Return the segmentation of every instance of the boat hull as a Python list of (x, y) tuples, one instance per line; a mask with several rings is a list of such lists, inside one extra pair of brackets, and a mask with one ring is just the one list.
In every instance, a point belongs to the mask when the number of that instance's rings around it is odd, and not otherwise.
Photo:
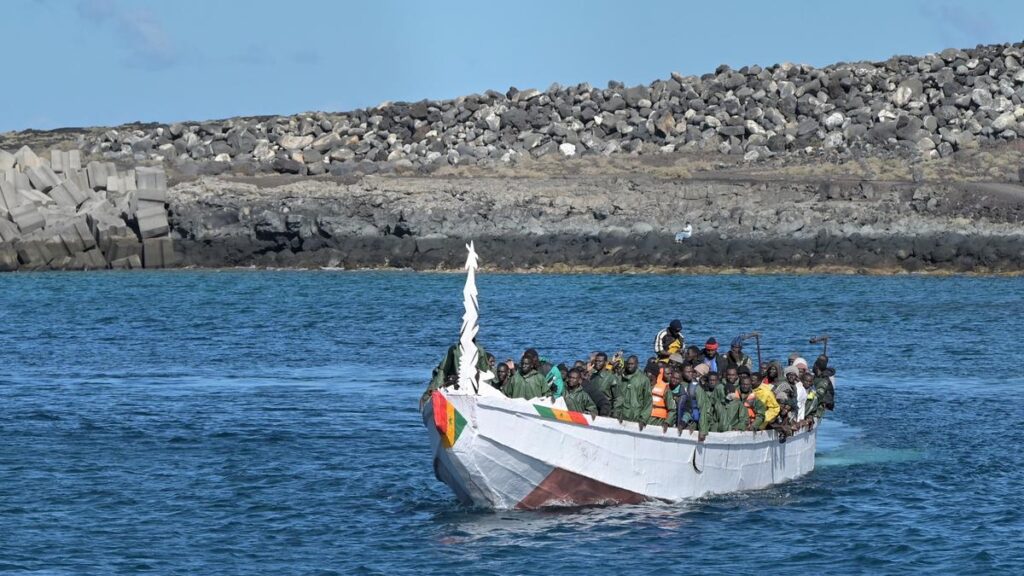
[(557, 410), (548, 399), (523, 400), (436, 390), (423, 408), (424, 421), (431, 439), (435, 473), (464, 504), (497, 509), (636, 503), (648, 500), (679, 501), (708, 495), (758, 489), (796, 478), (813, 470), (817, 430), (803, 430), (781, 443), (775, 431), (713, 433), (700, 443), (696, 432), (650, 426), (640, 429), (639, 424)]

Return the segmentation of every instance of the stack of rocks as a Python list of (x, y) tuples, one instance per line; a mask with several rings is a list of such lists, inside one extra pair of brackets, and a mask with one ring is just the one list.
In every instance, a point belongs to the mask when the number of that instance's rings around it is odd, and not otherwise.
[(13, 154), (0, 150), (0, 271), (23, 269), (77, 270), (115, 268), (167, 267), (176, 263), (167, 215), (166, 176), (163, 168), (140, 167), (119, 172), (114, 163), (93, 161), (83, 167), (79, 150), (52, 150), (49, 160), (39, 157), (27, 145)]
[(475, 94), (449, 100), (394, 103), (337, 114), (316, 113), (288, 117), (240, 118), (215, 122), (152, 125), (143, 129), (107, 130), (82, 140), (94, 156), (173, 162), (214, 173), (233, 167), (305, 175), (412, 168), (428, 171), (444, 164), (501, 164), (524, 157), (667, 153), (687, 149), (736, 154), (751, 162), (786, 153), (846, 156), (881, 152), (935, 159), (988, 142), (1012, 140), (1024, 133), (1024, 73), (1021, 44), (1003, 44), (965, 50), (951, 49), (922, 57), (898, 56), (883, 62), (841, 63), (822, 68), (784, 63), (767, 67), (748, 66), (735, 70), (725, 65), (700, 77), (674, 74), (668, 79), (628, 88), (614, 80), (603, 90), (587, 84)]

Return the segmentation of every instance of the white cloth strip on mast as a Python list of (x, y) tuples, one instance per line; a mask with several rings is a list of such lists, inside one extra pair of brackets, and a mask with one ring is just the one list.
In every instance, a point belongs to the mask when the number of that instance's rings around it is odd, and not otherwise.
[[(477, 374), (477, 367), (479, 359), (479, 350), (475, 342), (478, 331), (479, 309), (475, 279), (475, 274), (478, 267), (478, 257), (475, 251), (474, 245), (471, 241), (467, 246), (468, 253), (465, 268), (467, 272), (466, 281), (463, 292), (464, 300), (464, 312), (460, 337), (459, 389), (467, 392), (471, 389), (475, 392), (480, 393), (480, 384), (486, 384), (493, 378), (493, 374), (489, 371)], [(486, 388), (497, 391), (487, 384)]]

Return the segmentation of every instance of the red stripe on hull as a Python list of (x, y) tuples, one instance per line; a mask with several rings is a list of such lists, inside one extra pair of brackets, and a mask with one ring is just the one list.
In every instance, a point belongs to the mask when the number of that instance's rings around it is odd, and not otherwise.
[(534, 490), (515, 506), (519, 509), (533, 509), (548, 506), (577, 506), (603, 504), (636, 504), (648, 499), (642, 495), (628, 490), (615, 487), (556, 467)]

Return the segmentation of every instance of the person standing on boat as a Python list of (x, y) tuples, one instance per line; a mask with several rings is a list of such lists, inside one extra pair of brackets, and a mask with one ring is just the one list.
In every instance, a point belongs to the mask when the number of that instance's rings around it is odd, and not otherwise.
[(725, 372), (728, 366), (727, 361), (724, 355), (718, 353), (719, 346), (715, 338), (711, 337), (706, 341), (703, 353), (702, 362), (709, 367), (709, 371), (721, 374)]
[(588, 413), (594, 416), (598, 415), (598, 408), (587, 392), (582, 389), (582, 371), (575, 368), (569, 371), (566, 384), (565, 399), (566, 406), (570, 411)]
[(797, 423), (801, 422), (806, 418), (805, 410), (806, 410), (808, 391), (801, 383), (799, 370), (795, 365), (790, 365), (783, 371), (788, 382), (792, 384), (795, 390), (796, 396), (796, 414), (795, 418)]
[(673, 380), (675, 385), (672, 390), (676, 400), (676, 426), (686, 428), (696, 428), (701, 416), (701, 411), (697, 398), (697, 391), (700, 386), (698, 377), (693, 367), (685, 364), (680, 367), (673, 366)]
[(669, 326), (659, 332), (656, 336), (654, 343), (654, 350), (657, 357), (661, 362), (667, 363), (671, 355), (679, 353), (683, 350), (685, 343), (685, 338), (682, 332), (682, 325), (680, 320), (675, 319), (670, 322)]
[(715, 372), (709, 372), (708, 376), (701, 380), (695, 390), (696, 403), (699, 409), (698, 432), (698, 440), (703, 441), (709, 432), (718, 431), (721, 425), (722, 409), (726, 400), (725, 387), (717, 381), (717, 373), (714, 379), (709, 378)]
[[(780, 406), (776, 398), (772, 385), (764, 382), (753, 389), (755, 396), (767, 407), (763, 424), (760, 429), (763, 429), (773, 424), (780, 413)], [(749, 370), (744, 367), (740, 369), (741, 383), (744, 376), (751, 377)]]
[(835, 394), (833, 381), (835, 370), (828, 366), (828, 357), (824, 355), (820, 355), (816, 360), (813, 366), (814, 386), (818, 393), (821, 402), (828, 411), (834, 410), (834, 398)]
[(726, 368), (731, 367), (739, 368), (744, 366), (749, 370), (753, 371), (752, 360), (748, 355), (743, 352), (743, 341), (742, 337), (738, 336), (731, 341), (730, 351), (726, 355)]
[[(456, 343), (449, 347), (444, 357), (437, 367), (433, 370), (431, 380), (421, 398), (420, 407), (430, 398), (432, 391), (449, 386), (457, 386), (459, 366), (461, 355), (460, 345)], [(487, 360), (488, 354), (481, 345), (477, 344), (478, 356), (477, 369), (481, 372), (486, 372), (490, 370)]]
[(648, 418), (648, 424), (665, 426), (676, 423), (676, 403), (673, 395), (671, 377), (672, 367), (662, 365), (652, 386), (652, 408)]
[(502, 363), (496, 365), (495, 369), (496, 377), (492, 384), (497, 389), (504, 391), (511, 381), (512, 373), (507, 364)]
[(816, 420), (822, 418), (825, 411), (825, 407), (820, 400), (818, 395), (818, 391), (814, 386), (814, 378), (810, 373), (801, 374), (801, 383), (807, 394), (807, 398), (804, 413), (805, 418), (797, 425), (802, 426), (806, 425), (808, 428), (812, 428)]
[(731, 394), (738, 389), (739, 381), (739, 375), (738, 370), (734, 367), (725, 369), (722, 381), (726, 394)]
[(517, 370), (511, 360), (506, 361), (513, 373), (512, 380), (504, 391), (508, 397), (530, 399), (547, 395), (548, 387), (543, 376), (535, 368), (535, 360), (533, 354), (525, 353), (522, 358)]
[(625, 362), (622, 375), (616, 386), (614, 396), (613, 415), (620, 420), (639, 422), (645, 422), (652, 409), (652, 390), (651, 381), (645, 373), (639, 369), (639, 360), (637, 356), (633, 355), (627, 358)]
[(748, 416), (746, 430), (751, 431), (763, 430), (766, 425), (765, 423), (767, 411), (767, 407), (764, 403), (757, 395), (754, 389), (752, 376), (748, 373), (740, 374), (739, 394), (743, 401)]
[[(613, 372), (608, 364), (608, 355), (603, 352), (595, 352), (592, 357), (591, 363), (588, 367), (590, 374), (588, 392), (593, 396), (602, 416), (611, 416), (614, 404), (614, 389), (618, 379), (617, 375)], [(598, 394), (604, 398), (599, 397)]]

